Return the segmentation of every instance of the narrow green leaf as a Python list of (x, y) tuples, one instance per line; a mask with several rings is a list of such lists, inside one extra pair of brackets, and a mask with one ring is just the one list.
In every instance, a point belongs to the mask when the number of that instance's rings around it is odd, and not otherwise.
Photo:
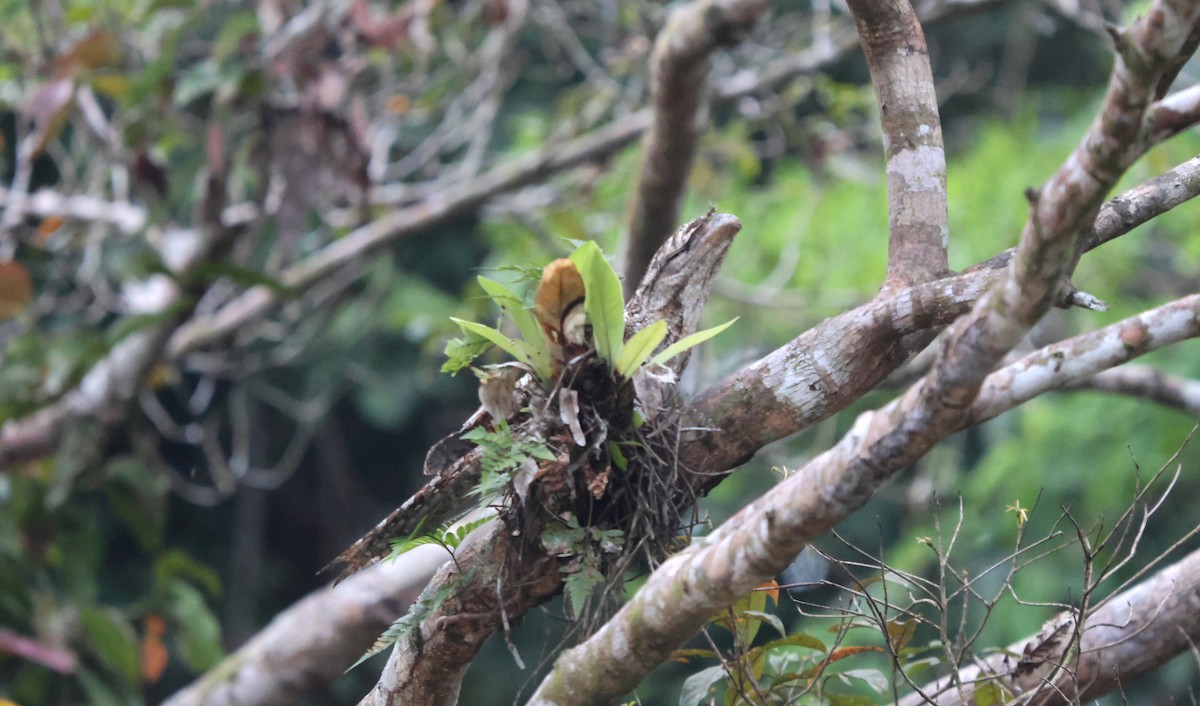
[(613, 464), (623, 471), (628, 471), (628, 461), (622, 452), (618, 443), (611, 441), (607, 441), (606, 446), (612, 459)]
[(478, 323), (451, 317), (452, 321), (469, 334), (475, 334), (484, 338), (515, 357), (521, 362), (528, 364), (532, 364), (533, 349), (525, 342), (512, 339), (495, 328)]
[(665, 321), (659, 320), (636, 332), (624, 345), (616, 365), (616, 370), (619, 375), (625, 378), (631, 378), (633, 374), (650, 356), (667, 335), (667, 325)]
[(590, 241), (577, 248), (569, 257), (580, 272), (586, 290), (585, 309), (592, 328), (597, 354), (611, 365), (615, 364), (621, 353), (624, 340), (624, 301), (619, 278), (596, 244)]
[(515, 324), (524, 340), (535, 353), (531, 356), (532, 364), (540, 378), (547, 381), (550, 376), (550, 361), (544, 336), (540, 326), (531, 312), (525, 308), (522, 299), (504, 284), (479, 275), (478, 282), (485, 292), (504, 312)]
[(693, 347), (719, 334), (736, 322), (739, 318), (735, 318), (724, 324), (697, 332), (678, 341), (654, 357), (651, 362), (659, 364), (663, 363)]

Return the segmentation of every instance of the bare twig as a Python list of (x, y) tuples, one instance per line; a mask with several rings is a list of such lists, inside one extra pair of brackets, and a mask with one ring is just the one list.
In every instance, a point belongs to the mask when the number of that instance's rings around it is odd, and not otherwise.
[[(1120, 684), (1156, 667), (1188, 647), (1200, 634), (1200, 613), (1194, 610), (1194, 602), (1200, 599), (1200, 551), (1195, 551), (1141, 584), (1108, 599), (1090, 615), (1082, 632), (1078, 663), (1072, 666), (1074, 680), (1081, 688), (1078, 698), (1085, 702), (1114, 689)], [(965, 687), (961, 694), (952, 688), (947, 678), (924, 686), (919, 694), (910, 695), (900, 702), (900, 706), (913, 706), (930, 703), (940, 706), (956, 706), (969, 703), (975, 684), (991, 675), (1008, 673), (1011, 669), (1005, 663), (1007, 654), (1021, 654), (1028, 643), (1038, 640), (1038, 636), (1031, 636), (986, 659), (982, 665), (966, 667), (955, 676)], [(1063, 703), (1044, 693), (1038, 704)]]
[[(1200, 335), (1200, 295), (1192, 295), (1092, 332), (1074, 337), (1043, 348), (988, 376), (964, 424), (980, 423), (1046, 392), (1078, 384), (1098, 373), (1149, 352)], [(1156, 383), (1143, 377), (1144, 385), (1149, 386)], [(1157, 387), (1162, 391), (1163, 385), (1160, 380)], [(1179, 390), (1173, 395), (1179, 400)]]
[(1067, 386), (1067, 390), (1093, 391), (1118, 394), (1151, 401), (1200, 419), (1200, 382), (1166, 373), (1150, 366), (1130, 365), (1101, 372), (1092, 377)]

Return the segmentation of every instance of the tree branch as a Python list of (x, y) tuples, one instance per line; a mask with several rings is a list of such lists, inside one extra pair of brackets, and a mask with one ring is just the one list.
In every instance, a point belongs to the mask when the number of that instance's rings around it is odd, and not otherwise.
[[(1103, 328), (1047, 346), (988, 376), (962, 426), (981, 423), (1048, 391), (1089, 384), (1086, 380), (1101, 372), (1152, 351), (1200, 335), (1200, 295), (1191, 295)], [(1146, 391), (1147, 386), (1154, 385), (1160, 395), (1176, 401), (1176, 406), (1184, 401), (1179, 388), (1168, 391), (1163, 381), (1143, 378), (1139, 390)], [(1114, 381), (1128, 376), (1109, 379)]]
[(858, 28), (880, 108), (888, 185), (889, 240), (886, 288), (909, 285), (943, 276), (949, 269), (947, 253), (948, 236), (945, 157), (938, 108), (928, 50), (921, 26), (908, 0), (848, 0)]
[[(742, 464), (764, 445), (802, 430), (846, 408), (876, 386), (906, 360), (901, 338), (919, 331), (942, 328), (967, 311), (998, 278), (1012, 260), (1016, 249), (1010, 249), (957, 275), (880, 294), (874, 300), (821, 322), (785, 345), (702, 392), (692, 400), (690, 426), (713, 428), (706, 436), (681, 448), (683, 466), (698, 469), (706, 487), (716, 485), (722, 472)], [(1089, 229), (1081, 237), (1077, 251), (1082, 254), (1124, 234), (1200, 194), (1200, 157), (1196, 157), (1104, 203)]]
[[(1164, 70), (1150, 61), (1129, 65), (1118, 59), (1103, 109), (1077, 149), (1039, 193), (1030, 195), (1031, 213), (1007, 272), (951, 330), (930, 372), (899, 398), (878, 411), (862, 414), (850, 432), (838, 443), (731, 518), (716, 531), (663, 564), (613, 619), (582, 645), (563, 653), (529, 704), (607, 704), (630, 690), (659, 662), (698, 630), (716, 611), (727, 607), (762, 581), (782, 570), (805, 544), (866, 503), (884, 481), (920, 457), (964, 420), (987, 374), (1054, 303), (1063, 275), (1072, 263), (1080, 231), (1094, 220), (1104, 195), (1136, 154), (1142, 116), (1150, 102), (1150, 90)], [(1138, 56), (1175, 56), (1196, 16), (1200, 7), (1155, 2), (1127, 34), (1126, 52), (1136, 49)]]
[(438, 567), (448, 562), (446, 552), (439, 547), (428, 545), (414, 549), (396, 561), (378, 564), (356, 575), (334, 589), (328, 587), (310, 594), (277, 616), (254, 637), (209, 672), (168, 699), (163, 706), (282, 706), (293, 703), (314, 687), (337, 678), (362, 655), (388, 626), (407, 610)]
[[(97, 419), (106, 430), (121, 421), (144, 376), (160, 358), (168, 340), (195, 307), (196, 293), (175, 284), (157, 311), (164, 319), (124, 338), (87, 372), (78, 386), (70, 390), (59, 400), (25, 418), (9, 420), (0, 427), (0, 469), (49, 453), (57, 447), (64, 433), (74, 420)], [(183, 281), (203, 263), (223, 256), (238, 230), (220, 222), (226, 201), (226, 170), (221, 133), (215, 125), (210, 127), (208, 174), (195, 218), (197, 229), (194, 233), (178, 232), (178, 237), (191, 241), (186, 248), (187, 254), (180, 258), (164, 253), (163, 259), (178, 281)]]
[(631, 207), (624, 270), (626, 295), (635, 290), (653, 256), (678, 223), (680, 204), (694, 159), (697, 144), (708, 120), (707, 78), (710, 54), (720, 47), (733, 45), (749, 32), (768, 5), (764, 0), (696, 0), (672, 12), (656, 40), (651, 60), (651, 75), (653, 120), (643, 140), (643, 157)]
[(1155, 402), (1200, 419), (1200, 382), (1166, 373), (1150, 366), (1132, 365), (1101, 372), (1092, 377), (1067, 385), (1064, 389), (1078, 391), (1092, 391), (1123, 395)]

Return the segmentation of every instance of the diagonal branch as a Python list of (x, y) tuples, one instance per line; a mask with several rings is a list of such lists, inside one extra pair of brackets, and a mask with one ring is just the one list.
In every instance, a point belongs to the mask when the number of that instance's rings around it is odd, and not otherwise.
[(430, 545), (414, 549), (398, 561), (379, 564), (348, 579), (335, 590), (329, 587), (312, 593), (277, 615), (266, 627), (196, 682), (181, 690), (165, 702), (165, 706), (284, 706), (292, 703), (315, 687), (341, 676), (357, 657), (366, 651), (378, 636), (414, 601), (434, 571), (448, 560), (442, 548)]
[(1150, 352), (1200, 335), (1200, 295), (1191, 295), (1103, 328), (1044, 347), (988, 376), (963, 426), (981, 423), (1046, 392), (1078, 384), (1096, 374)]
[[(870, 302), (823, 321), (785, 345), (702, 392), (692, 402), (692, 426), (714, 428), (705, 438), (683, 446), (681, 458), (686, 467), (700, 469), (707, 488), (716, 484), (722, 472), (742, 464), (764, 445), (802, 430), (846, 408), (876, 386), (904, 362), (906, 353), (900, 342), (904, 336), (924, 330), (942, 328), (967, 311), (1001, 275), (1016, 253), (1011, 249), (958, 275), (881, 294)], [(1196, 157), (1106, 202), (1088, 230), (1081, 237), (1077, 252), (1084, 253), (1120, 236), (1200, 194), (1200, 157)]]
[(1068, 385), (1064, 389), (1080, 391), (1092, 391), (1123, 395), (1154, 402), (1196, 418), (1200, 418), (1200, 382), (1166, 373), (1150, 366), (1142, 365), (1132, 365), (1101, 372), (1093, 377)]
[(888, 184), (889, 239), (886, 288), (907, 285), (943, 276), (949, 269), (947, 253), (948, 236), (945, 156), (938, 108), (928, 50), (922, 28), (908, 0), (850, 0), (848, 4), (856, 21), (880, 107)]

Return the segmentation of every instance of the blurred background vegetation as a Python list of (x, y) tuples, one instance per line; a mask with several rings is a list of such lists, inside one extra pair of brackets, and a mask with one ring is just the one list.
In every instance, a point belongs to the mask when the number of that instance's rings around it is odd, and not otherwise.
[[(476, 273), (537, 266), (568, 251), (567, 239), (594, 239), (616, 253), (638, 154), (629, 148), (397, 242), (318, 306), (284, 305), (267, 323), (215, 353), (155, 367), (138, 415), (97, 447), (87, 423), (70, 430), (59, 453), (0, 474), (0, 635), (0, 697), (21, 704), (133, 704), (158, 702), (213, 665), (293, 601), (324, 584), (315, 571), (423, 483), (421, 463), (429, 444), (457, 426), (476, 406), (473, 376), (438, 373), (452, 315), (479, 321), (494, 316), (473, 280)], [(139, 203), (153, 222), (189, 222), (205, 161), (204, 125), (221, 121), (236, 201), (264, 187), (254, 168), (272, 129), (288, 129), (274, 98), (291, 75), (263, 59), (262, 10), (249, 3), (157, 0), (0, 0), (0, 183), (13, 185), (23, 139), (46, 132), (27, 186)], [(720, 336), (697, 353), (684, 383), (696, 390), (875, 293), (885, 269), (886, 200), (874, 97), (860, 53), (854, 50), (823, 73), (789, 81), (771, 99), (745, 98), (718, 108), (695, 165), (685, 219), (716, 206), (744, 222), (708, 310), (708, 325), (740, 316), (735, 335)], [(1076, 391), (1048, 396), (951, 439), (902, 476), (818, 546), (835, 558), (865, 561), (852, 545), (902, 570), (933, 576), (937, 558), (919, 538), (945, 536), (963, 514), (955, 565), (976, 574), (1011, 552), (1018, 527), (1011, 505), (1033, 508), (1026, 534), (1043, 537), (1066, 507), (1083, 526), (1121, 514), (1133, 496), (1137, 469), (1157, 469), (1179, 447), (1196, 421), (1144, 402)], [(1111, 62), (1103, 39), (1043, 3), (1004, 1), (927, 26), (948, 149), (951, 265), (963, 268), (1013, 245), (1027, 214), (1023, 191), (1052, 174), (1092, 117)], [(162, 269), (147, 231), (27, 215), (8, 229), (33, 291), (0, 326), (0, 422), (19, 418), (64, 394), (117, 341), (147, 325), (122, 299), (129, 285)], [(520, 59), (483, 149), (494, 162), (537, 151), (548, 139), (600, 124), (644, 96), (648, 46), (666, 11), (663, 3), (537, 3), (515, 46)], [(456, 63), (483, 39), (503, 2), (444, 2), (427, 14), (430, 48), (368, 37), (406, 3), (370, 3), (378, 24), (356, 27), (357, 54), (332, 41), (313, 61), (362, 61), (352, 81), (372, 126), (394, 130), (386, 179), (420, 185), (472, 147), (413, 161), (470, 75)], [(1097, 328), (1184, 293), (1200, 284), (1200, 212), (1189, 204), (1084, 258), (1075, 283), (1111, 304), (1109, 312), (1056, 311), (1034, 333), (1038, 344)], [(269, 221), (257, 241), (236, 243), (239, 269), (200, 273), (234, 290), (270, 281), (286, 248), (304, 253), (358, 225), (357, 208), (382, 214), (386, 204), (357, 204), (323, 182), (311, 185), (295, 240)], [(888, 399), (883, 390), (811, 430), (764, 450), (704, 501), (702, 513), (718, 523), (780, 478), (773, 468), (796, 468), (837, 439), (859, 413)], [(465, 682), (462, 704), (508, 704), (536, 683), (535, 670), (518, 671), (501, 643), (488, 645)], [(1079, 551), (1066, 549), (1023, 569), (1014, 584), (1027, 601), (1069, 601), (1083, 581)], [(1186, 472), (1143, 539), (1142, 557), (1154, 556), (1192, 527), (1200, 477)], [(727, 76), (764, 46), (780, 52), (807, 41), (786, 31), (813, 21), (813, 9), (779, 2), (771, 27), (715, 67)], [(989, 615), (981, 644), (1001, 646), (1037, 630), (1054, 611), (1006, 600)], [(35, 104), (63, 76), (92, 92), (113, 133), (99, 136), (75, 111)], [(533, 665), (558, 644), (565, 620), (557, 603), (528, 618), (513, 638)], [(1196, 665), (1183, 658), (1126, 693), (1133, 702), (1164, 703), (1196, 682)], [(1126, 179), (1131, 186), (1198, 153), (1200, 138), (1191, 130), (1150, 154)], [(675, 703), (682, 680), (705, 664), (663, 666), (639, 692), (642, 703)], [(375, 682), (380, 662), (352, 671), (309, 703), (353, 703)], [(249, 472), (223, 474), (191, 436), (192, 424), (249, 459)], [(1188, 377), (1200, 377), (1200, 359), (1182, 347), (1153, 354), (1149, 363)], [(785, 593), (776, 611), (791, 630), (823, 634), (831, 622), (804, 619)], [(559, 22), (574, 28), (580, 49), (602, 63), (612, 87), (582, 69)], [(47, 648), (38, 658), (12, 652), (11, 640), (20, 636)], [(829, 579), (845, 584), (871, 571), (834, 566)], [(823, 587), (803, 599), (834, 604), (839, 592)], [(152, 419), (153, 409), (173, 420), (174, 438)], [(866, 656), (854, 666), (887, 670), (885, 659)], [(335, 165), (332, 182), (352, 182), (355, 172)], [(342, 224), (313, 214), (324, 208), (346, 213)], [(1194, 446), (1180, 458), (1185, 469), (1197, 467)]]

